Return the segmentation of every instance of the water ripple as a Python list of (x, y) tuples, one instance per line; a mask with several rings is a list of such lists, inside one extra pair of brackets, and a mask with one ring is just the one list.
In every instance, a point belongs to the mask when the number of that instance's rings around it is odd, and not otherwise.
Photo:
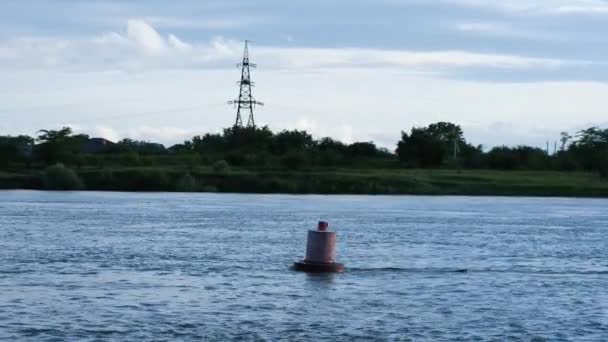
[[(604, 341), (608, 335), (607, 263), (606, 258), (607, 200), (518, 198), (371, 196), (320, 196), (181, 194), (73, 193), (17, 191), (0, 193), (0, 340), (51, 341), (139, 341), (158, 340), (269, 341), (394, 341), (445, 340)], [(303, 257), (306, 232), (319, 219), (327, 219), (339, 235), (339, 258), (348, 268), (343, 274), (307, 274), (289, 270), (290, 265)]]

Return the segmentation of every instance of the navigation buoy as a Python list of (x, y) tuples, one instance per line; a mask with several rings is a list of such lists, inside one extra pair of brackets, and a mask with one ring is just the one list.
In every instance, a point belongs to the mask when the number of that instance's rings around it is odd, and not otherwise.
[(293, 267), (295, 270), (307, 272), (344, 272), (344, 265), (340, 263), (335, 262), (336, 254), (336, 243), (337, 237), (335, 232), (327, 231), (328, 223), (323, 221), (319, 221), (317, 230), (309, 230), (308, 233), (305, 259), (294, 263)]

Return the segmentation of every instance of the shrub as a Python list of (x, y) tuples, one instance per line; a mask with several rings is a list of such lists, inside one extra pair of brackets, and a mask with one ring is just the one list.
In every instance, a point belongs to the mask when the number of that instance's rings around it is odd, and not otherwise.
[(216, 186), (212, 185), (205, 185), (202, 189), (203, 192), (218, 192), (218, 188)]
[(90, 170), (79, 173), (79, 177), (83, 180), (84, 184), (86, 184), (86, 188), (90, 190), (121, 190), (120, 186), (116, 186), (113, 171), (106, 169), (101, 170)]
[(229, 165), (238, 166), (242, 166), (246, 162), (244, 154), (239, 152), (232, 152), (227, 155), (226, 158), (229, 163)]
[(195, 179), (189, 173), (185, 174), (180, 178), (179, 178), (176, 184), (176, 190), (182, 192), (193, 192), (197, 190), (197, 184)]
[(200, 165), (202, 161), (200, 154), (196, 153), (192, 153), (185, 156), (185, 160), (188, 167), (192, 170), (194, 169)]
[(307, 160), (306, 156), (302, 153), (294, 152), (290, 152), (281, 159), (281, 164), (285, 167), (291, 170), (297, 170), (302, 168), (306, 166), (308, 161)]
[(43, 185), (45, 189), (54, 190), (76, 190), (83, 189), (84, 185), (82, 181), (78, 175), (71, 169), (67, 168), (62, 164), (55, 164), (57, 165), (50, 166), (45, 169), (43, 173)]
[(271, 192), (290, 193), (297, 193), (298, 188), (296, 183), (294, 181), (287, 179), (276, 178), (272, 178), (269, 182), (267, 191)]
[(122, 156), (122, 162), (124, 165), (131, 166), (139, 166), (143, 163), (142, 162), (138, 153), (131, 151), (128, 152)]
[(214, 172), (219, 173), (226, 173), (229, 171), (230, 167), (228, 163), (224, 160), (219, 160), (214, 163), (213, 162), (212, 168)]
[(139, 170), (126, 170), (119, 172), (114, 172), (114, 180), (120, 180), (121, 188), (136, 191), (167, 191), (172, 189), (172, 183), (167, 173), (159, 169), (143, 169)]
[(601, 162), (601, 163), (598, 170), (601, 178), (604, 179), (608, 179), (608, 159), (606, 159)]

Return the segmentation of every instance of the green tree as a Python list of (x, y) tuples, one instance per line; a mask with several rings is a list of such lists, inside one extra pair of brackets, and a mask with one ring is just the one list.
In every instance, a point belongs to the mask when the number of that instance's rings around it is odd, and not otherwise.
[(412, 166), (426, 167), (439, 167), (455, 152), (466, 148), (467, 144), (463, 136), (463, 132), (460, 126), (449, 122), (438, 122), (422, 128), (412, 128), (411, 133), (402, 132), (402, 139), (398, 142), (397, 149), (397, 154), (402, 162), (406, 162)]
[(59, 130), (40, 130), (36, 139), (39, 143), (35, 149), (35, 156), (46, 164), (59, 163), (72, 163), (75, 159), (75, 155), (79, 153), (82, 146), (88, 140), (88, 136), (83, 134), (73, 135), (72, 129), (69, 127), (64, 127)]
[(291, 131), (287, 130), (283, 130), (273, 136), (273, 139), (271, 147), (271, 152), (277, 155), (283, 155), (290, 151), (309, 151), (314, 147), (315, 143), (311, 135), (305, 131), (293, 130)]
[(449, 122), (440, 122), (429, 125), (426, 129), (427, 133), (437, 141), (441, 142), (447, 150), (451, 150), (452, 147), (455, 142), (459, 144), (464, 144), (465, 142), (463, 135), (463, 132), (460, 126)]
[(493, 169), (509, 170), (522, 169), (533, 170), (546, 169), (548, 166), (548, 157), (543, 149), (527, 146), (518, 146), (514, 147), (498, 146), (489, 151), (487, 155), (488, 161), (488, 166)]
[(224, 160), (219, 160), (215, 162), (214, 162), (212, 166), (212, 170), (216, 173), (222, 174), (226, 173), (230, 171), (230, 165)]
[(348, 145), (347, 149), (351, 157), (356, 158), (373, 158), (379, 156), (381, 153), (373, 142), (355, 142), (355, 143)]
[(315, 142), (315, 152), (313, 155), (315, 159), (315, 164), (326, 167), (336, 166), (345, 164), (345, 161), (349, 160), (350, 157), (347, 145), (339, 141), (333, 139), (329, 137), (325, 137)]
[(473, 168), (471, 169), (481, 168), (485, 166), (484, 161), (485, 161), (485, 157), (482, 145), (473, 146), (473, 145), (464, 143), (459, 146), (459, 151), (458, 155), (459, 159), (458, 161), (462, 167), (467, 168)]
[(31, 157), (34, 141), (32, 137), (21, 135), (16, 137), (8, 136), (0, 136), (0, 166), (4, 167), (8, 166), (12, 163), (21, 162), (29, 163)]
[(427, 168), (432, 167), (439, 167), (443, 160), (445, 152), (441, 141), (436, 138), (425, 128), (412, 128), (410, 135), (402, 131), (402, 139), (398, 143), (396, 152), (400, 160), (411, 166)]
[(308, 160), (306, 154), (302, 152), (295, 151), (291, 151), (281, 158), (281, 162), (283, 166), (291, 170), (298, 170), (308, 165)]
[(79, 190), (84, 188), (83, 182), (77, 174), (71, 169), (67, 168), (62, 164), (56, 164), (46, 168), (43, 173), (42, 177), (44, 188), (50, 190)]
[(165, 154), (168, 152), (162, 144), (147, 141), (139, 140), (135, 140), (128, 138), (124, 138), (115, 144), (112, 148), (115, 152), (116, 151), (123, 153), (130, 152), (134, 152), (141, 155), (158, 155)]
[(568, 152), (584, 169), (598, 172), (601, 176), (605, 177), (608, 173), (608, 129), (601, 129), (597, 127), (591, 127), (581, 131), (577, 135), (578, 139), (571, 144), (568, 150)]
[(273, 140), (273, 132), (266, 126), (262, 127), (232, 127), (224, 129), (223, 136), (228, 148), (232, 151), (239, 150), (253, 151), (268, 150)]

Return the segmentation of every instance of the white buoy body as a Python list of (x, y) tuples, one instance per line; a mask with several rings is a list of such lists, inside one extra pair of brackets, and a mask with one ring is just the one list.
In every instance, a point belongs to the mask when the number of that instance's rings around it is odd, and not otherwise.
[(306, 250), (306, 256), (304, 260), (295, 262), (293, 266), (295, 270), (307, 272), (343, 272), (345, 268), (343, 264), (336, 262), (336, 244), (337, 236), (335, 232), (327, 231), (328, 223), (323, 221), (319, 221), (318, 228), (317, 230), (309, 230), (308, 232)]
[(337, 237), (335, 232), (312, 230), (308, 230), (306, 253), (305, 261), (315, 263), (333, 263), (336, 259), (336, 241)]

